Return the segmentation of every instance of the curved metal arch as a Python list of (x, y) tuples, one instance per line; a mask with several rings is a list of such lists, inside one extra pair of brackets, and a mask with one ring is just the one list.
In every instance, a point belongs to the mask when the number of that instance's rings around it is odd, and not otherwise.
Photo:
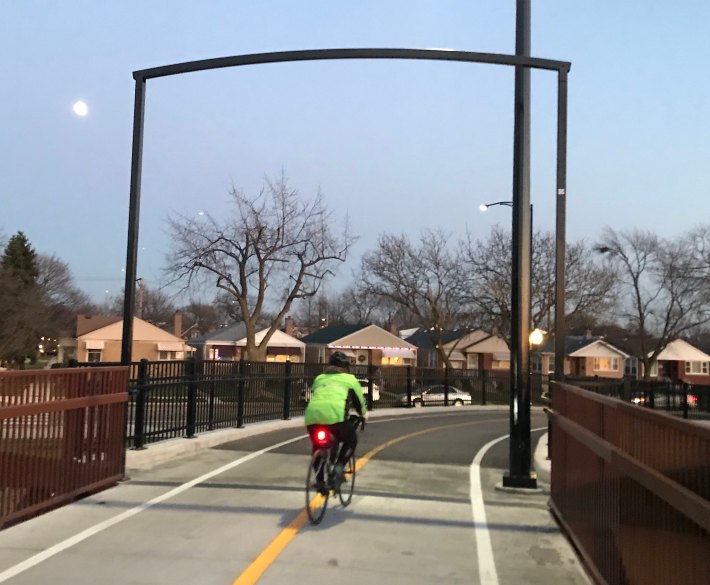
[(556, 313), (562, 313), (556, 316), (556, 372), (563, 371), (558, 363), (564, 359), (564, 256), (566, 188), (567, 101), (567, 77), (571, 66), (571, 62), (512, 55), (440, 49), (371, 48), (344, 48), (289, 51), (249, 54), (187, 62), (147, 69), (134, 71), (135, 89), (132, 156), (126, 269), (125, 277), (121, 364), (131, 363), (131, 356), (137, 263), (138, 235), (146, 81), (150, 79), (192, 72), (239, 66), (287, 62), (351, 59), (392, 59), (464, 62), (524, 67), (558, 72), (557, 175), (557, 251)]
[(513, 66), (522, 66), (538, 69), (568, 72), (571, 66), (570, 62), (503, 54), (487, 53), (442, 49), (378, 48), (344, 48), (340, 49), (327, 49), (303, 50), (248, 54), (186, 62), (136, 71), (132, 74), (136, 81), (193, 72), (223, 68), (271, 63), (326, 60), (357, 59), (385, 59), (430, 60), (464, 62)]

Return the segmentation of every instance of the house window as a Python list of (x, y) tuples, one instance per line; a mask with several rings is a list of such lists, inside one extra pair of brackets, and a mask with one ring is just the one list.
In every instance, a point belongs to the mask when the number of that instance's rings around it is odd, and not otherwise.
[(177, 359), (176, 354), (178, 353), (174, 351), (160, 351), (159, 354), (159, 360), (164, 361)]
[(593, 365), (593, 369), (596, 371), (619, 371), (619, 362), (618, 358), (610, 358), (594, 358)]
[(492, 369), (510, 369), (510, 360), (493, 360), (492, 363)]
[(476, 369), (477, 371), (479, 364), (479, 358), (478, 354), (466, 354), (467, 356), (467, 368), (470, 369)]
[(638, 374), (638, 358), (634, 357), (628, 357), (625, 361), (624, 375), (628, 376), (632, 376), (636, 378)]
[(694, 362), (685, 362), (685, 374), (708, 374), (709, 371), (708, 366), (708, 362), (692, 361)]
[(657, 377), (658, 375), (658, 363), (659, 362), (655, 361), (651, 364), (650, 369), (649, 376), (652, 377)]
[(102, 361), (102, 351), (100, 350), (91, 350), (91, 348), (88, 352), (87, 361), (93, 363), (97, 363)]

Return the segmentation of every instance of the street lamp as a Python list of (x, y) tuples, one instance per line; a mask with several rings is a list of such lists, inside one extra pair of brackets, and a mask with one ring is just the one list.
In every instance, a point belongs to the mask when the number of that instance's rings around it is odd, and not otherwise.
[[(529, 206), (530, 210), (530, 303), (532, 303), (532, 278), (533, 270), (532, 272), (533, 264), (533, 205), (531, 202)], [(513, 201), (497, 201), (499, 202), (488, 203), (484, 203), (478, 206), (481, 212), (486, 212), (491, 207), (500, 205), (504, 206), (513, 207)]]

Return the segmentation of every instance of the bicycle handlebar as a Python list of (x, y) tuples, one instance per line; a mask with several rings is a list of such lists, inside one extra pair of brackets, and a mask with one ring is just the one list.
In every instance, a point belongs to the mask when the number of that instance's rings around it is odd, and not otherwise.
[(353, 425), (356, 430), (358, 426), (360, 426), (360, 430), (364, 430), (365, 426), (366, 419), (362, 416), (354, 414), (350, 414), (349, 416), (349, 420)]

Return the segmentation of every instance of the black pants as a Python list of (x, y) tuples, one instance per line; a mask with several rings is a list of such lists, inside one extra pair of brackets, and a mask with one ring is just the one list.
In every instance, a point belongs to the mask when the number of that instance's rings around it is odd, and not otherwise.
[(336, 440), (343, 442), (343, 447), (336, 463), (344, 466), (356, 448), (358, 439), (355, 426), (349, 421), (328, 425), (316, 424), (306, 426), (311, 438), (312, 453), (318, 448), (314, 440), (314, 435), (317, 429), (327, 427)]

